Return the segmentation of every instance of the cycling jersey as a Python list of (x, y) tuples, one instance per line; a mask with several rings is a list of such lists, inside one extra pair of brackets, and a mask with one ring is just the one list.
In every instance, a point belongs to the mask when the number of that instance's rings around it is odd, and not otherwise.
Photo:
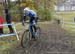
[(36, 22), (37, 18), (36, 20), (37, 16), (36, 12), (34, 10), (30, 10), (29, 13), (29, 15), (28, 13), (24, 11), (24, 16), (28, 15), (30, 17), (30, 23), (32, 23), (34, 19)]

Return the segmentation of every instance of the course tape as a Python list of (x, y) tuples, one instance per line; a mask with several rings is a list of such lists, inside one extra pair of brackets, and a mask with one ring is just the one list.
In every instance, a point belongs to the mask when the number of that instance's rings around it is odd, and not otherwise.
[(12, 25), (13, 26), (15, 24), (0, 24), (0, 26), (5, 26)]

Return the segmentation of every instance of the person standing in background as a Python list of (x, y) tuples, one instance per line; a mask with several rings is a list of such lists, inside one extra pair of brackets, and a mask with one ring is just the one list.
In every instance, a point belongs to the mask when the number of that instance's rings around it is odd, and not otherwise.
[[(11, 24), (12, 22), (11, 17), (9, 11), (9, 9), (7, 8), (5, 8), (6, 20), (7, 24)], [(13, 31), (12, 25), (8, 25), (8, 27), (10, 31), (10, 33), (14, 33), (14, 29)]]
[(0, 16), (0, 35), (3, 34), (3, 26), (2, 26), (4, 22), (3, 18)]

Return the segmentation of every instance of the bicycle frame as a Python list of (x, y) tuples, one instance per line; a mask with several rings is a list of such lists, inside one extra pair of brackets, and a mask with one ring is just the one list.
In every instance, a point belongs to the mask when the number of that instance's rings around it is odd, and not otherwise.
[(35, 26), (36, 25), (30, 24), (29, 23), (29, 28), (28, 29), (30, 33), (31, 31), (31, 35), (32, 35), (36, 36), (35, 35), (36, 30), (34, 29), (36, 29)]

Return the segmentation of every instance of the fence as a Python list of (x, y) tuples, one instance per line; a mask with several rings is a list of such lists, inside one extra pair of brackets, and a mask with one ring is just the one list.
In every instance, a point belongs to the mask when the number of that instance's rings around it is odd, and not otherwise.
[(62, 27), (66, 27), (64, 26), (71, 28), (75, 28), (75, 22), (67, 22), (61, 21), (61, 23)]
[(19, 39), (18, 33), (21, 31), (17, 32), (15, 27), (17, 24), (16, 25), (13, 23), (11, 24), (3, 24), (1, 25), (0, 23), (0, 26), (6, 26), (11, 25), (13, 27), (14, 31), (14, 33), (8, 34), (4, 34), (0, 35), (0, 37), (4, 37), (11, 36), (16, 36), (18, 41)]

